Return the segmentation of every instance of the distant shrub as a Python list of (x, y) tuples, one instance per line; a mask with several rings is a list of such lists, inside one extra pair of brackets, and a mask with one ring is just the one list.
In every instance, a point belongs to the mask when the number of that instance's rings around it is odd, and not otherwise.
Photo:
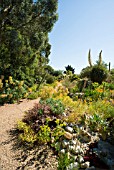
[(41, 88), (40, 87), (39, 93), (39, 97), (42, 97), (40, 98), (44, 100), (51, 97), (52, 97), (54, 90), (54, 88), (52, 86), (46, 85), (44, 86)]
[(46, 78), (46, 82), (47, 84), (51, 84), (54, 83), (55, 79), (55, 77), (50, 75), (49, 74)]
[(93, 66), (91, 71), (90, 74), (90, 78), (92, 82), (98, 82), (100, 84), (104, 81), (105, 81), (108, 75), (106, 68), (101, 65), (96, 65), (94, 66)]
[(46, 100), (48, 98), (56, 98), (60, 96), (67, 96), (68, 94), (68, 90), (65, 86), (61, 85), (63, 84), (57, 81), (54, 82), (54, 83), (50, 85), (46, 85), (40, 88), (39, 93), (39, 97), (41, 97), (41, 99)]

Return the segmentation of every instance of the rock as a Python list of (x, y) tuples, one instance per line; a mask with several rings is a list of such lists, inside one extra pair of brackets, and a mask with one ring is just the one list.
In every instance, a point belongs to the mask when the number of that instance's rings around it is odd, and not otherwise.
[(67, 152), (68, 159), (70, 159), (71, 155), (70, 152)]
[(65, 131), (64, 136), (65, 138), (69, 140), (73, 138), (73, 135), (70, 133)]
[(78, 154), (84, 153), (83, 152), (82, 148), (78, 145), (79, 146), (74, 147), (76, 146), (70, 146), (70, 149), (72, 153), (77, 155)]
[(69, 151), (71, 151), (75, 150), (75, 147), (71, 145), (68, 146)]
[(84, 162), (86, 163), (82, 163), (81, 166), (82, 169), (89, 168), (90, 164), (90, 162)]
[(95, 142), (98, 142), (100, 139), (101, 138), (97, 135), (93, 136), (92, 137), (93, 144)]
[(79, 154), (77, 161), (78, 159), (78, 163), (83, 163), (84, 161), (83, 157), (80, 155)]
[(71, 133), (73, 133), (73, 128), (69, 126), (66, 126), (65, 130), (66, 128), (66, 132), (67, 131)]
[(109, 168), (110, 166), (110, 170), (113, 170), (114, 168), (114, 145), (112, 145), (109, 143), (105, 141), (102, 141), (102, 140), (98, 142), (98, 151), (97, 149), (98, 153), (98, 156)]
[(64, 116), (68, 115), (64, 112), (61, 114)]
[(75, 140), (71, 140), (71, 144), (74, 145), (78, 144), (77, 143), (77, 141)]
[(65, 149), (63, 149), (59, 151), (61, 152), (59, 153), (63, 153), (64, 154), (65, 153)]
[(77, 136), (77, 134), (75, 133), (73, 133), (73, 138), (76, 138)]
[(114, 160), (110, 158), (108, 159), (107, 159), (105, 163), (110, 167), (110, 170), (114, 170)]
[(54, 143), (54, 137), (51, 138), (51, 143)]
[(66, 140), (63, 140), (62, 142), (62, 146), (63, 148), (67, 148), (69, 144), (70, 143)]
[(77, 162), (73, 162), (75, 163), (71, 163), (66, 169), (67, 170), (72, 170), (76, 168), (78, 169), (79, 167), (79, 163)]
[(80, 145), (77, 145), (76, 148), (77, 152), (80, 153), (81, 149)]
[(79, 134), (80, 138), (86, 142), (90, 142), (92, 139), (91, 135), (89, 135), (91, 134), (86, 131), (80, 128)]
[(83, 136), (82, 139), (86, 142), (90, 142), (91, 140), (91, 136), (87, 135)]
[(75, 161), (77, 160), (77, 156), (71, 154), (70, 157), (71, 158)]

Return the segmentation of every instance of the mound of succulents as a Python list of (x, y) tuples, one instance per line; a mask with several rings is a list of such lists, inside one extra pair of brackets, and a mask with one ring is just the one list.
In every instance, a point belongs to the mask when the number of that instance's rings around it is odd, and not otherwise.
[[(67, 169), (65, 170), (80, 169), (85, 169), (87, 170), (94, 169), (97, 167), (102, 169), (105, 168), (109, 169), (113, 168), (114, 164), (114, 160), (108, 158), (113, 156), (113, 152), (110, 152), (109, 149), (105, 150), (105, 148), (100, 146), (105, 146), (108, 141), (108, 147), (114, 151), (113, 143), (109, 134), (109, 131), (112, 135), (113, 119), (109, 126), (108, 120), (102, 122), (100, 116), (94, 113), (93, 116), (84, 114), (80, 117), (79, 121), (70, 122), (69, 119), (70, 112), (70, 108), (65, 107), (62, 101), (58, 99), (49, 98), (45, 100), (40, 100), (40, 102), (34, 106), (34, 108), (25, 113), (25, 116), (22, 121), (18, 122), (19, 140), (20, 141), (25, 144), (33, 147), (38, 144), (42, 145), (45, 144), (49, 145), (58, 157), (58, 170)], [(106, 129), (101, 129), (101, 127), (106, 127)], [(106, 156), (101, 156), (104, 154)], [(96, 125), (99, 124), (99, 126)]]

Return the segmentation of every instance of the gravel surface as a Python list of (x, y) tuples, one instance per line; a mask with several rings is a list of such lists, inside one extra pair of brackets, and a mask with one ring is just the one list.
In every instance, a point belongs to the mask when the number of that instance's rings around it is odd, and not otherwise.
[(56, 157), (53, 153), (52, 151), (47, 145), (43, 146), (39, 146), (33, 149), (29, 150), (26, 149), (25, 151), (20, 148), (21, 147), (16, 146), (16, 140), (17, 136), (15, 135), (13, 135), (13, 131), (15, 131), (15, 126), (16, 128), (17, 121), (22, 119), (24, 115), (24, 112), (30, 109), (34, 106), (34, 104), (39, 102), (39, 99), (34, 99), (36, 100), (24, 100), (19, 104), (7, 104), (3, 106), (0, 106), (0, 170), (56, 170), (57, 164)]

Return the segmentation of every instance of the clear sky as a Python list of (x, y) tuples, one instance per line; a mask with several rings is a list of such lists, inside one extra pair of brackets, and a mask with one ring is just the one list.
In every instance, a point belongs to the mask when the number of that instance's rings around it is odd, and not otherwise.
[(59, 18), (49, 36), (50, 42), (52, 46), (50, 58), (50, 65), (55, 69), (65, 70), (65, 66), (70, 65), (74, 68), (75, 68), (75, 73), (80, 73), (81, 69), (87, 66), (88, 64), (88, 53), (89, 49), (91, 49), (91, 53), (93, 64), (98, 58), (98, 56), (101, 49), (103, 51), (102, 56), (103, 60), (107, 63), (111, 62), (111, 67), (113, 67), (114, 69), (114, 0), (59, 0), (59, 4), (58, 9)]

